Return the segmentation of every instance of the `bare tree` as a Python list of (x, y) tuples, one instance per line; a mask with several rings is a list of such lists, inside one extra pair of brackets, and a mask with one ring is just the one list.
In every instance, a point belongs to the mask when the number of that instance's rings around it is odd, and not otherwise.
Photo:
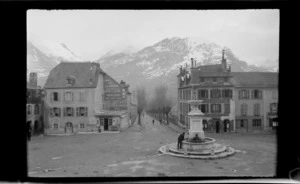
[(154, 105), (153, 109), (155, 109), (155, 111), (159, 113), (160, 117), (160, 119), (165, 116), (166, 118), (167, 124), (169, 124), (169, 113), (174, 105), (175, 104), (171, 97), (168, 97), (168, 87), (165, 85), (160, 85), (155, 88), (155, 95), (153, 101), (154, 101)]
[(141, 114), (144, 110), (145, 107), (147, 103), (147, 97), (146, 90), (144, 86), (140, 87), (137, 87), (137, 106), (138, 120), (138, 124), (141, 125)]

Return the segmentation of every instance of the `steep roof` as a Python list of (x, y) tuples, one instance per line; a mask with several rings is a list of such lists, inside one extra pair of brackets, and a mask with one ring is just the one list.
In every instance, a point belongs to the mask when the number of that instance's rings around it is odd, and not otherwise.
[[(90, 62), (62, 62), (52, 69), (49, 75), (45, 84), (44, 88), (93, 88), (97, 87), (98, 80), (100, 72), (104, 73), (101, 69), (99, 64)], [(69, 78), (70, 77), (75, 79), (75, 83), (71, 86), (67, 84), (67, 78)]]
[(233, 81), (235, 86), (238, 87), (278, 87), (278, 73), (272, 72), (231, 72), (231, 73), (233, 76), (234, 81)]

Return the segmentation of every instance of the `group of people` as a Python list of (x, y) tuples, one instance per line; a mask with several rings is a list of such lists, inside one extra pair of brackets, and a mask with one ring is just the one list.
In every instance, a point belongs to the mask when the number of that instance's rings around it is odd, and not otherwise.
[[(153, 122), (153, 126), (155, 122), (154, 118), (152, 122)], [(162, 122), (162, 120), (160, 120), (160, 125)]]

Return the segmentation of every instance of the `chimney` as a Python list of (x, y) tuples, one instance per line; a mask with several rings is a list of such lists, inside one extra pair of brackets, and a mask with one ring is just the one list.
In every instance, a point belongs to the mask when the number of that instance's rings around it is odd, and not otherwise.
[(224, 54), (225, 50), (223, 48), (222, 53), (222, 65), (224, 70), (228, 69), (227, 68), (226, 63), (226, 59), (224, 58)]
[(231, 65), (229, 65), (228, 71), (231, 71)]
[(191, 60), (191, 68), (193, 68), (193, 62), (194, 62), (192, 57)]
[(37, 87), (37, 73), (33, 72), (31, 74), (30, 72), (29, 81), (29, 82), (32, 86)]
[(182, 66), (180, 66), (180, 74), (182, 74)]
[(196, 60), (194, 61), (195, 63), (195, 67), (197, 67)]

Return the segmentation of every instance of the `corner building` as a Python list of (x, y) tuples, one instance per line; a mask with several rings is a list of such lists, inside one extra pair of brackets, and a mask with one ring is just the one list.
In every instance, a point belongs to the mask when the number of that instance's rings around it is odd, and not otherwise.
[(230, 70), (230, 67), (227, 67), (226, 59), (224, 59), (224, 51), (223, 56), (221, 64), (200, 66), (196, 67), (196, 62), (192, 60), (190, 70), (188, 71), (187, 67), (184, 69), (180, 68), (180, 74), (176, 77), (178, 77), (178, 81), (179, 89), (178, 87), (179, 121), (179, 125), (183, 127), (189, 128), (189, 119), (187, 115), (190, 110), (190, 107), (187, 101), (193, 99), (203, 100), (201, 106), (199, 107), (204, 114), (204, 118), (203, 123), (204, 131), (211, 132), (231, 132), (235, 130), (234, 123), (234, 110), (235, 108), (233, 88), (233, 77)]
[(202, 100), (202, 104), (199, 108), (204, 114), (203, 127), (205, 132), (214, 132), (218, 133), (227, 132), (250, 132), (275, 130), (278, 125), (276, 121), (277, 117), (278, 95), (278, 73), (272, 72), (231, 72), (231, 66), (228, 67), (223, 51), (221, 64), (197, 66), (195, 61), (191, 60), (191, 68), (180, 68), (180, 72), (177, 76), (178, 88), (178, 117), (180, 126), (189, 129), (189, 119), (187, 114), (191, 110), (187, 100), (195, 99)]
[(82, 132), (98, 131), (99, 126), (102, 131), (118, 131), (127, 128), (130, 122), (130, 94), (128, 90), (129, 86), (124, 82), (118, 83), (101, 69), (99, 63), (83, 62), (62, 62), (52, 69), (44, 86), (46, 94), (45, 101), (45, 115), (46, 113), (45, 133), (52, 134), (58, 134)]

